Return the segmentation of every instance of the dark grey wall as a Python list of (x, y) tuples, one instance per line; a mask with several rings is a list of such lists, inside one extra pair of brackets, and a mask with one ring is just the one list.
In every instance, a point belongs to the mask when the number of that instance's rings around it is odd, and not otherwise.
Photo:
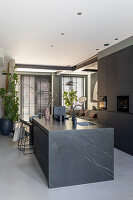
[[(133, 130), (133, 126), (130, 126), (130, 123), (132, 123), (133, 115), (133, 60), (133, 46), (131, 46), (112, 54), (107, 56), (103, 58), (98, 61), (98, 96), (107, 96), (107, 111), (99, 111), (98, 113), (98, 117), (99, 123), (111, 126), (115, 128), (115, 146), (120, 149), (129, 153), (133, 153), (133, 140), (132, 136)], [(124, 96), (129, 95), (129, 112), (131, 113), (125, 113), (117, 112), (117, 96)]]

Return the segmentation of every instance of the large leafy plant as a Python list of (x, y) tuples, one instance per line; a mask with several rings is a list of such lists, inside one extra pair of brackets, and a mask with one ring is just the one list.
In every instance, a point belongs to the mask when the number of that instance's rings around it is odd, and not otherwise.
[(68, 92), (64, 91), (63, 96), (63, 100), (64, 98), (65, 105), (67, 108), (68, 110), (69, 106), (72, 110), (73, 108), (74, 103), (78, 101), (77, 98), (78, 98), (77, 95), (77, 91), (74, 91), (72, 88), (72, 90)]
[[(16, 91), (16, 87), (18, 83), (18, 75), (16, 73), (10, 74), (9, 72), (7, 73), (4, 71), (2, 72), (6, 74), (7, 81), (7, 85), (6, 89), (4, 88), (0, 88), (0, 96), (2, 97), (3, 105), (4, 119), (9, 119), (13, 121), (11, 122), (15, 122), (18, 121), (19, 115), (18, 110), (19, 112), (19, 103), (18, 92)], [(16, 67), (17, 66), (13, 67), (16, 68)]]

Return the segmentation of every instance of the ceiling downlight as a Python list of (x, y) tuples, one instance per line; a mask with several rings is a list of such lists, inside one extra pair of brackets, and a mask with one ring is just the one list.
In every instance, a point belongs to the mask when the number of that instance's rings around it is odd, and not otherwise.
[(105, 47), (111, 45), (109, 43), (105, 43), (104, 45)]
[(82, 15), (82, 12), (77, 12), (77, 15), (80, 15), (78, 16)]

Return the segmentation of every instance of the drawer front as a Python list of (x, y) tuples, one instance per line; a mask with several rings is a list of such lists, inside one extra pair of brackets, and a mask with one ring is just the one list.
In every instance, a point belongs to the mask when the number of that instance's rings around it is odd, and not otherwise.
[(39, 163), (46, 176), (47, 180), (48, 178), (48, 135), (35, 124), (34, 127), (34, 143), (35, 149), (34, 151), (38, 161), (39, 161)]

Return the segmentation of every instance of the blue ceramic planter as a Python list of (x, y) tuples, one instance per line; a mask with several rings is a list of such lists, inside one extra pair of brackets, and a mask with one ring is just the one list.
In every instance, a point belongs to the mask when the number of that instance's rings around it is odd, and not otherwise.
[(0, 130), (2, 135), (9, 135), (11, 131), (12, 133), (13, 130), (13, 122), (10, 120), (1, 118), (0, 121)]

